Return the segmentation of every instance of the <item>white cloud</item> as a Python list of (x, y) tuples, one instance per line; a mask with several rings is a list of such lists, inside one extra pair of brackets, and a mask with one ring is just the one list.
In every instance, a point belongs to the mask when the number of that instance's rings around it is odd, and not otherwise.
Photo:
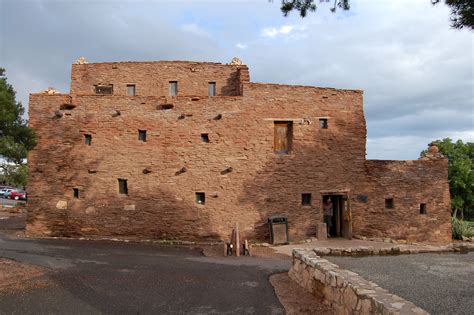
[(275, 38), (279, 35), (290, 35), (292, 32), (297, 31), (301, 31), (299, 32), (306, 30), (306, 26), (304, 25), (283, 25), (279, 27), (267, 27), (262, 29), (260, 33), (261, 37), (271, 38)]
[(237, 48), (242, 49), (246, 49), (248, 45), (247, 44), (237, 43), (236, 46)]

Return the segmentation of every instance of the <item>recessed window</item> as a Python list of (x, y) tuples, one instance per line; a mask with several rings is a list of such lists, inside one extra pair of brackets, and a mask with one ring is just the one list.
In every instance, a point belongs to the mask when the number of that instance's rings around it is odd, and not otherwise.
[(206, 133), (202, 133), (201, 136), (201, 140), (206, 143), (209, 143), (210, 142), (209, 137), (210, 136)]
[(122, 194), (128, 194), (128, 190), (127, 181), (126, 179), (118, 179), (119, 193)]
[(427, 214), (427, 205), (425, 203), (421, 203), (420, 206), (420, 214), (425, 215)]
[(300, 196), (302, 196), (301, 203), (303, 206), (306, 205), (311, 205), (311, 201), (312, 197), (311, 193), (304, 193)]
[(208, 85), (208, 95), (211, 96), (216, 96), (216, 83), (214, 82), (209, 82)]
[(138, 130), (138, 140), (145, 142), (146, 142), (146, 130)]
[(73, 188), (73, 194), (74, 198), (79, 198), (79, 189), (77, 188)]
[(89, 134), (85, 134), (84, 136), (84, 140), (85, 144), (90, 146), (92, 141), (92, 136)]
[(363, 195), (361, 194), (356, 196), (357, 201), (364, 203), (367, 203), (368, 201), (368, 195)]
[(96, 85), (95, 88), (95, 93), (98, 94), (108, 95), (113, 94), (113, 85)]
[(319, 121), (320, 130), (321, 129), (327, 129), (328, 127), (328, 119), (324, 118), (320, 118)]
[(135, 96), (135, 85), (127, 85), (127, 95), (131, 96)]
[(199, 204), (205, 204), (205, 193), (203, 192), (196, 192), (196, 202)]
[(172, 96), (177, 96), (178, 90), (178, 82), (176, 81), (169, 81), (169, 95)]
[(385, 208), (388, 209), (394, 209), (394, 202), (393, 198), (386, 198), (385, 201)]
[(274, 152), (281, 154), (288, 154), (291, 150), (293, 134), (293, 121), (274, 121)]

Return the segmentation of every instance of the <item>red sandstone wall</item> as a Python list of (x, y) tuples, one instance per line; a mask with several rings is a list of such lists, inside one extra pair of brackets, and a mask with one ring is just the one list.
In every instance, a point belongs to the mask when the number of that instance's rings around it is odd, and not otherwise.
[(169, 94), (169, 81), (178, 81), (178, 95), (208, 95), (208, 82), (216, 82), (217, 95), (224, 96), (241, 95), (241, 83), (250, 81), (247, 65), (225, 65), (217, 63), (179, 61), (173, 62), (159, 61), (161, 62), (110, 62), (72, 65), (71, 95), (95, 94), (94, 85), (101, 84), (113, 84), (114, 95), (127, 95), (127, 84), (136, 84), (136, 96), (164, 96)]
[[(362, 176), (365, 151), (365, 122), (362, 110), (362, 92), (278, 85), (244, 84), (244, 97), (205, 97), (201, 98), (179, 97), (174, 99), (175, 109), (165, 111), (155, 109), (161, 101), (158, 97), (96, 96), (72, 96), (75, 109), (62, 111), (65, 115), (58, 119), (51, 118), (64, 100), (58, 97), (38, 94), (32, 95), (30, 102), (30, 113), (34, 127), (40, 135), (39, 145), (31, 153), (31, 190), (35, 191), (31, 197), (28, 230), (30, 234), (69, 235), (117, 235), (147, 237), (210, 238), (229, 239), (233, 223), (238, 222), (244, 237), (265, 239), (268, 233), (266, 222), (268, 216), (278, 213), (289, 215), (290, 232), (293, 239), (300, 239), (314, 234), (316, 223), (322, 221), (320, 190), (351, 189), (351, 178)], [(293, 151), (288, 156), (273, 153), (273, 119), (294, 119)], [(129, 196), (118, 195), (117, 178), (127, 178), (129, 189)], [(301, 193), (313, 193), (312, 206), (301, 206)], [(206, 205), (200, 205), (195, 202), (195, 194), (198, 190), (206, 192)], [(318, 117), (329, 117), (329, 130), (319, 129)], [(147, 130), (147, 143), (138, 141), (137, 129)], [(84, 133), (93, 134), (92, 146), (85, 146), (83, 138)], [(203, 143), (200, 138), (201, 133), (209, 133), (210, 143)], [(80, 199), (74, 199), (72, 190), (75, 186), (80, 189)], [(220, 173), (231, 166), (234, 172), (224, 175)], [(189, 170), (179, 175), (174, 174), (184, 166)], [(116, 110), (120, 110), (121, 116), (112, 117)], [(146, 168), (152, 172), (147, 174), (142, 171)], [(222, 119), (214, 120), (221, 113)]]
[[(266, 84), (248, 83), (248, 72), (246, 67), (196, 63), (196, 72), (190, 70), (192, 63), (107, 63), (73, 66), (71, 95), (31, 94), (30, 99), (30, 123), (39, 136), (38, 146), (30, 152), (29, 207), (27, 231), (30, 235), (101, 236), (121, 236), (146, 238), (215, 239), (229, 239), (234, 223), (238, 222), (244, 238), (268, 239), (267, 217), (276, 214), (286, 214), (289, 219), (291, 240), (314, 236), (316, 224), (322, 222), (321, 191), (348, 191), (352, 201), (354, 234), (370, 236), (387, 236), (412, 240), (447, 240), (449, 227), (449, 192), (447, 184), (447, 165), (445, 161), (365, 161), (366, 130), (361, 91)], [(293, 149), (287, 156), (273, 153), (274, 120), (293, 120)], [(207, 97), (207, 80), (216, 81), (221, 88), (227, 78), (231, 78), (228, 89), (219, 93), (227, 96)], [(114, 83), (114, 95), (91, 95), (92, 85), (99, 83)], [(200, 95), (200, 97), (168, 97), (168, 80), (179, 80), (179, 95)], [(118, 178), (128, 179), (129, 196), (118, 194)], [(384, 197), (393, 193), (396, 210), (384, 211)], [(301, 193), (312, 193), (312, 205), (301, 206)], [(136, 83), (137, 96), (125, 96), (127, 83)], [(206, 205), (196, 204), (195, 192), (206, 192)], [(428, 216), (417, 215), (419, 202), (428, 203)], [(319, 117), (328, 118), (329, 129), (319, 129)], [(174, 109), (158, 111), (157, 104), (174, 103)], [(138, 141), (138, 129), (147, 131), (147, 142)], [(357, 202), (357, 194), (368, 194), (368, 203)], [(84, 145), (84, 134), (92, 134), (92, 146)], [(200, 133), (209, 133), (210, 143), (201, 142)], [(73, 198), (73, 188), (79, 188), (80, 199)], [(73, 109), (59, 109), (65, 103), (74, 105)], [(234, 170), (227, 174), (220, 173), (230, 167)], [(176, 174), (183, 166), (188, 171)]]
[[(387, 236), (396, 239), (403, 239), (409, 241), (451, 242), (450, 199), (448, 177), (448, 166), (447, 159), (442, 158), (433, 160), (395, 161), (368, 160), (365, 165), (367, 176), (367, 184), (358, 192), (368, 195), (368, 203), (354, 202), (353, 212), (354, 222), (353, 228), (354, 234), (369, 236), (383, 237)], [(385, 198), (394, 198), (394, 209), (385, 209)], [(427, 207), (427, 215), (420, 214), (420, 203), (425, 203)]]

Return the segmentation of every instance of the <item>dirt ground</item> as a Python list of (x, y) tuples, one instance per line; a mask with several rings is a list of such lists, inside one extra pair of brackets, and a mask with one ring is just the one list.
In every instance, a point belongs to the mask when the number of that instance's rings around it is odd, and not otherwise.
[(36, 266), (20, 263), (12, 260), (0, 258), (0, 292), (7, 293), (14, 293), (28, 291), (34, 289), (47, 287), (51, 285), (51, 284), (44, 275), (46, 274), (47, 270), (43, 268)]
[(270, 276), (270, 281), (280, 302), (285, 309), (286, 314), (290, 315), (297, 314), (313, 314), (332, 315), (334, 312), (330, 305), (312, 295), (290, 279), (287, 273), (281, 273)]

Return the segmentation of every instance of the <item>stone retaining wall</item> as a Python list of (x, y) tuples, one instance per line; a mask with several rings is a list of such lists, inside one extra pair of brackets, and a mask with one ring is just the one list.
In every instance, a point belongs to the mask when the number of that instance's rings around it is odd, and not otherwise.
[(338, 266), (316, 255), (315, 251), (309, 250), (295, 249), (293, 252), (293, 265), (289, 272), (289, 276), (301, 286), (316, 296), (323, 298), (334, 306), (335, 314), (428, 314), (427, 312), (413, 304), (383, 289), (376, 284), (365, 279), (353, 272), (339, 268)]
[(430, 245), (426, 244), (418, 245), (399, 245), (383, 247), (379, 248), (372, 246), (337, 247), (316, 247), (311, 250), (320, 256), (375, 256), (408, 254), (431, 253), (456, 252), (465, 252), (474, 251), (474, 244), (465, 242), (460, 243), (453, 243), (446, 245)]

